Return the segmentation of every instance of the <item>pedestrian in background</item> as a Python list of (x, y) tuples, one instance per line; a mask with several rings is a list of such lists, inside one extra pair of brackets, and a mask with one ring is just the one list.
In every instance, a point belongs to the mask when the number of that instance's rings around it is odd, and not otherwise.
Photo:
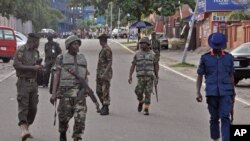
[(103, 107), (101, 109), (100, 115), (107, 115), (109, 114), (110, 96), (110, 82), (112, 78), (113, 73), (112, 68), (112, 59), (113, 61), (112, 55), (112, 51), (110, 47), (108, 46), (107, 42), (108, 36), (105, 34), (101, 34), (98, 38), (101, 46), (102, 48), (99, 54), (98, 62), (97, 66), (96, 85), (96, 92)]
[(43, 87), (48, 87), (50, 77), (51, 69), (55, 63), (55, 61), (58, 55), (62, 53), (62, 51), (58, 43), (54, 41), (53, 40), (53, 35), (51, 34), (49, 34), (47, 38), (48, 42), (46, 43), (44, 48), (45, 56), (45, 66), (46, 70), (43, 81)]
[(142, 37), (139, 42), (140, 48), (136, 53), (133, 59), (132, 64), (130, 70), (128, 81), (130, 85), (132, 82), (132, 76), (135, 69), (136, 67), (136, 74), (138, 81), (137, 85), (135, 89), (135, 92), (137, 96), (137, 100), (139, 101), (138, 108), (138, 112), (141, 112), (144, 104), (144, 115), (149, 115), (149, 108), (151, 101), (151, 94), (153, 91), (153, 83), (155, 79), (158, 80), (158, 72), (157, 68), (158, 68), (157, 63), (155, 59), (155, 53), (151, 50), (150, 49), (150, 42), (148, 38), (146, 37)]
[(53, 81), (52, 94), (50, 101), (53, 105), (57, 98), (60, 98), (58, 109), (59, 128), (60, 136), (60, 141), (67, 141), (66, 133), (68, 129), (68, 123), (73, 116), (75, 121), (73, 131), (73, 136), (72, 134), (73, 141), (77, 141), (81, 140), (85, 127), (85, 123), (87, 110), (86, 99), (78, 96), (78, 92), (80, 91), (80, 87), (75, 77), (66, 70), (69, 70), (75, 73), (82, 78), (87, 79), (87, 73), (88, 75), (87, 66), (87, 61), (84, 55), (78, 53), (81, 45), (81, 40), (75, 35), (70, 35), (65, 41), (65, 45), (68, 52), (58, 56), (54, 67), (55, 67), (54, 77)]
[(156, 37), (156, 32), (152, 32), (151, 34), (151, 38), (152, 37), (150, 41), (151, 45), (151, 49), (154, 51), (155, 55), (155, 61), (156, 61), (158, 65), (156, 66), (158, 66), (157, 71), (158, 69), (158, 75), (159, 73), (159, 67), (160, 53), (160, 46), (161, 48), (160, 42)]
[[(209, 46), (212, 48), (210, 52), (206, 53), (201, 56), (200, 63), (197, 71), (198, 75), (196, 84), (197, 90), (197, 95), (196, 100), (201, 103), (203, 99), (200, 91), (204, 74), (206, 79), (205, 84), (206, 82), (206, 101), (208, 105), (208, 109), (210, 116), (210, 134), (211, 138), (215, 141), (219, 141), (220, 136), (222, 137), (222, 141), (229, 141), (230, 135), (230, 125), (231, 123), (230, 118), (230, 114), (233, 109), (233, 105), (235, 96), (234, 81), (234, 75), (233, 56), (229, 53), (222, 50), (226, 47), (227, 41), (225, 35), (221, 33), (214, 33), (209, 36), (208, 41)], [(221, 126), (219, 121), (219, 120), (221, 121)]]
[(40, 58), (38, 49), (39, 45), (39, 37), (38, 35), (34, 33), (30, 33), (29, 35), (28, 33), (28, 38), (27, 43), (18, 50), (17, 51), (14, 58), (14, 62), (13, 65), (16, 70), (16, 76), (18, 77), (16, 85), (17, 89), (18, 114), (19, 123), (17, 124), (20, 126), (21, 130), (21, 135), (22, 141), (24, 141), (28, 138), (32, 137), (29, 131), (29, 127), (31, 126), (35, 119), (37, 111), (38, 98), (38, 94), (37, 73), (38, 71), (42, 70), (42, 66), (38, 64), (37, 63), (37, 62)]

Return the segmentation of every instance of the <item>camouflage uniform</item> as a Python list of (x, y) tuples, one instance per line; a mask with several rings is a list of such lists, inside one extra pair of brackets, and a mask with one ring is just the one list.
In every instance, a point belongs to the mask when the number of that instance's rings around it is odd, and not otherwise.
[(18, 78), (16, 85), (17, 87), (17, 91), (18, 111), (19, 125), (24, 124), (26, 124), (31, 125), (33, 122), (35, 118), (37, 112), (38, 96), (38, 86), (36, 80), (37, 76), (37, 72), (33, 70), (25, 70), (17, 69), (16, 67), (20, 65), (26, 65), (31, 66), (36, 64), (36, 61), (40, 59), (39, 52), (38, 50), (32, 50), (30, 49), (25, 45), (18, 50), (17, 51), (14, 59), (14, 63), (13, 65), (16, 69), (16, 75)]
[(50, 72), (52, 67), (55, 63), (56, 57), (60, 54), (61, 54), (62, 51), (58, 43), (57, 43), (53, 41), (49, 42), (48, 41), (45, 45), (44, 49), (45, 55), (45, 61), (46, 73), (44, 81), (44, 85), (48, 86), (50, 76)]
[[(154, 64), (156, 61), (154, 56), (155, 56), (154, 52), (152, 51), (144, 51), (141, 50), (137, 51), (133, 59), (132, 64), (136, 65), (136, 75), (138, 79), (138, 81), (137, 85), (135, 89), (135, 92), (137, 96), (138, 101), (141, 102), (143, 101), (146, 105), (149, 105), (151, 100), (151, 94), (153, 90), (153, 83), (155, 75), (154, 74)], [(144, 93), (145, 97), (143, 95)]]
[(151, 39), (151, 47), (155, 54), (155, 59), (158, 63), (160, 59), (160, 41), (157, 39)]
[(109, 71), (108, 69), (107, 75), (102, 78), (101, 77), (105, 71), (109, 62), (112, 61), (112, 52), (110, 47), (108, 46), (107, 46), (103, 48), (102, 49), (99, 54), (99, 58), (97, 68), (97, 74), (96, 79), (97, 77), (96, 83), (97, 81), (96, 88), (96, 92), (99, 98), (99, 99), (103, 105), (110, 105), (110, 96), (109, 92), (110, 90), (110, 83), (112, 76), (113, 72), (112, 71), (112, 67)]
[[(68, 123), (69, 121), (73, 116), (75, 121), (74, 126), (72, 138), (80, 140), (82, 139), (83, 132), (85, 128), (85, 123), (87, 110), (86, 99), (82, 97), (77, 97), (77, 93), (79, 90), (79, 86), (75, 77), (71, 74), (64, 69), (71, 69), (74, 68), (76, 72), (80, 77), (85, 78), (86, 78), (87, 74), (87, 62), (85, 56), (82, 54), (78, 54), (74, 56), (68, 53), (64, 53), (66, 54), (60, 55), (58, 56), (55, 64), (55, 68), (61, 70), (58, 91), (59, 92), (58, 97), (60, 100), (58, 108), (59, 127), (59, 131), (60, 133), (64, 133), (66, 132), (68, 128)], [(66, 48), (68, 48), (69, 44), (74, 41), (79, 41), (81, 44), (80, 39), (75, 36), (70, 36), (66, 41)], [(69, 41), (71, 42), (67, 42), (67, 40)]]

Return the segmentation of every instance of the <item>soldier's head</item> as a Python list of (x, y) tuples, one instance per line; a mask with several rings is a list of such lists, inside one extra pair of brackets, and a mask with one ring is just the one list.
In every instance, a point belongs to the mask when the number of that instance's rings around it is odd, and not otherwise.
[(101, 46), (106, 45), (107, 44), (107, 40), (108, 38), (107, 34), (101, 34), (98, 38)]
[(52, 34), (48, 34), (47, 39), (49, 41), (53, 41), (53, 35)]
[(72, 35), (70, 36), (65, 40), (65, 44), (66, 48), (69, 52), (70, 54), (75, 55), (79, 52), (79, 48), (81, 45), (81, 41), (76, 35)]
[(152, 32), (151, 35), (152, 39), (155, 39), (156, 37), (156, 32)]
[(33, 49), (37, 49), (39, 47), (39, 43), (40, 37), (39, 38), (38, 34), (34, 33), (29, 33), (28, 36), (27, 44), (29, 47), (29, 48)]
[(148, 37), (145, 37), (141, 38), (139, 42), (140, 46), (141, 49), (144, 50), (148, 50), (150, 46), (150, 42)]

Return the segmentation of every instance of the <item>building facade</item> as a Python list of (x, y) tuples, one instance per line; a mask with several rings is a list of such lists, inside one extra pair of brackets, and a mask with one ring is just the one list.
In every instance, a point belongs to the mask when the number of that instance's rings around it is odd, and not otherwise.
[[(197, 41), (197, 46), (207, 47), (208, 45), (207, 40), (209, 35), (212, 33), (218, 32), (222, 33), (226, 35), (228, 39), (228, 43), (227, 48), (231, 48), (235, 47), (236, 44), (230, 44), (231, 35), (233, 30), (230, 29), (230, 32), (227, 28), (234, 24), (233, 28), (235, 23), (241, 23), (238, 21), (229, 21), (228, 18), (229, 15), (232, 11), (246, 8), (247, 4), (246, 5), (246, 0), (198, 0), (198, 6), (196, 18)], [(242, 38), (243, 39), (245, 37), (241, 37), (238, 39)], [(242, 42), (243, 44), (243, 41), (239, 41), (239, 43)]]

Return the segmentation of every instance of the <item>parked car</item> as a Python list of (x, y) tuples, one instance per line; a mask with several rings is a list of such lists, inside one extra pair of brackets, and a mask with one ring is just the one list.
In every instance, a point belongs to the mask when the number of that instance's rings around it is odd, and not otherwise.
[[(169, 49), (168, 48), (168, 39), (165, 33), (161, 32), (156, 32), (156, 37), (160, 42), (161, 48)], [(149, 38), (151, 41), (152, 38), (150, 34)]]
[(119, 28), (114, 28), (111, 33), (111, 37), (117, 39), (118, 37), (121, 38), (127, 38), (128, 36), (128, 31), (125, 29), (127, 28), (121, 27), (118, 29)]
[(40, 37), (42, 37), (47, 38), (49, 34), (53, 36), (53, 38), (57, 38), (58, 37), (58, 33), (56, 32), (52, 29), (47, 29), (45, 28), (43, 29), (39, 32), (38, 33)]
[(17, 45), (16, 41), (16, 37), (13, 29), (9, 27), (1, 26), (0, 27), (0, 59), (2, 59), (4, 63), (7, 63), (13, 58), (16, 51), (16, 45)]
[(23, 34), (17, 31), (15, 31), (15, 33), (17, 44), (17, 49), (18, 49), (22, 46), (26, 44), (27, 40), (27, 37)]
[(240, 46), (231, 51), (231, 53), (234, 57), (234, 62), (235, 74), (234, 72), (235, 85), (237, 85), (239, 81), (245, 78), (250, 78), (250, 42), (242, 44)]

